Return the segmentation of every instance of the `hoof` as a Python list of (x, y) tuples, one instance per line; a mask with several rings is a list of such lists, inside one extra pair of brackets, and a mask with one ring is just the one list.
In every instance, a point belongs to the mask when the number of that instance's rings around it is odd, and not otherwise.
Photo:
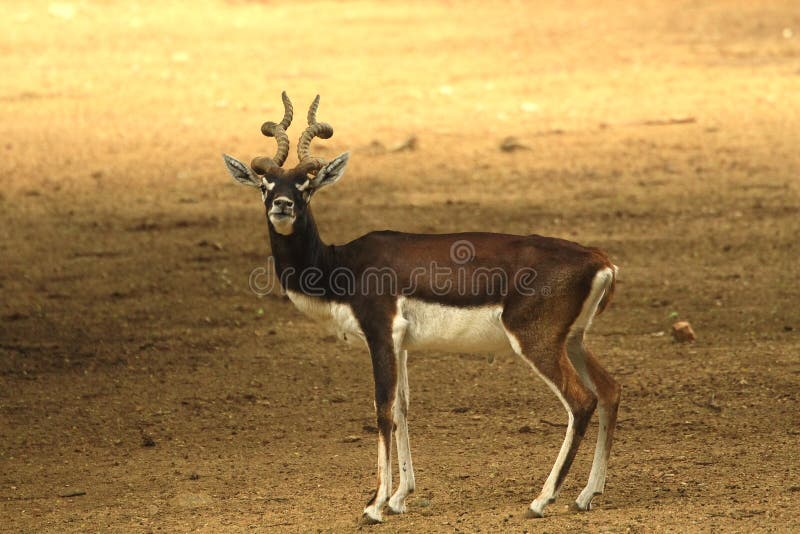
[(542, 518), (543, 514), (534, 510), (530, 508), (529, 507), (523, 515), (524, 519)]
[(382, 519), (373, 517), (365, 512), (361, 517), (358, 524), (368, 526), (382, 523)]
[(584, 490), (577, 498), (574, 504), (574, 510), (581, 511), (587, 511), (591, 509), (592, 502), (595, 496), (602, 494), (602, 491), (598, 491), (590, 492)]
[(572, 502), (569, 506), (569, 510), (573, 512), (585, 512), (590, 510), (591, 508), (591, 502), (587, 503), (585, 507), (583, 507), (577, 502)]
[(401, 505), (403, 506), (399, 508), (396, 508), (390, 504), (389, 504), (386, 509), (386, 513), (389, 515), (398, 515), (406, 513), (407, 509), (405, 505)]

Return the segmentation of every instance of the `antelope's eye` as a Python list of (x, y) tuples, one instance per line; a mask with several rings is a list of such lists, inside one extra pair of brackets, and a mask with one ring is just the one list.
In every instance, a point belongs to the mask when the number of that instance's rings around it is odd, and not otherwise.
[(267, 187), (262, 183), (260, 186), (261, 191), (262, 193), (266, 193), (267, 191)]

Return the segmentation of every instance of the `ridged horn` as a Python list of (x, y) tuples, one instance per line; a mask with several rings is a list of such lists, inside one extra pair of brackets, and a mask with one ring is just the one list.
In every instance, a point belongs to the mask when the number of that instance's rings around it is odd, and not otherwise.
[(298, 144), (298, 158), (301, 164), (305, 164), (309, 167), (309, 171), (318, 170), (325, 164), (325, 160), (310, 155), (310, 146), (314, 137), (318, 137), (324, 139), (330, 138), (333, 134), (333, 129), (330, 124), (316, 121), (316, 115), (321, 97), (317, 95), (311, 105), (307, 116), (308, 126), (301, 135)]
[(282, 93), (282, 99), (284, 107), (284, 116), (280, 123), (269, 121), (262, 124), (261, 129), (262, 134), (268, 137), (275, 137), (277, 145), (276, 155), (271, 158), (267, 157), (255, 157), (251, 163), (251, 167), (259, 174), (267, 174), (272, 167), (281, 167), (287, 159), (290, 146), (290, 142), (286, 131), (290, 125), (293, 118), (293, 107), (287, 94), (284, 90)]

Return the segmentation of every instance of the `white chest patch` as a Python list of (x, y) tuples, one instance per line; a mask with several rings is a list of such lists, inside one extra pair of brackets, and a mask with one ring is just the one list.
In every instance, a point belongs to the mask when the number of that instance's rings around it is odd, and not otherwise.
[(366, 340), (362, 330), (349, 305), (326, 300), (316, 297), (309, 296), (302, 293), (287, 290), (288, 297), (299, 310), (312, 319), (334, 331), (339, 338), (351, 343), (358, 339)]
[(434, 350), (447, 352), (504, 353), (513, 351), (509, 339), (501, 321), (502, 305), (494, 305), (466, 308), (449, 306), (401, 297), (398, 306), (401, 317), (407, 322), (403, 346), (410, 349)]

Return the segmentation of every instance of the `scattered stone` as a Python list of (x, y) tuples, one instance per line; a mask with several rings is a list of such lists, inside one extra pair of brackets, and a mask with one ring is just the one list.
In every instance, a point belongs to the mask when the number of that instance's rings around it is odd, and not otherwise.
[(389, 151), (392, 152), (415, 151), (418, 147), (418, 139), (415, 135), (411, 135), (406, 139), (390, 148)]
[(674, 340), (679, 343), (693, 342), (696, 340), (696, 336), (689, 322), (687, 321), (678, 321), (672, 325), (671, 333)]
[(196, 481), (194, 480), (199, 480), (200, 477), (201, 476), (196, 473), (191, 473), (188, 478), (191, 480)]
[(141, 446), (144, 447), (155, 447), (156, 443), (152, 436), (151, 436), (145, 432), (142, 432), (141, 439)]
[(343, 438), (342, 442), (345, 443), (352, 443), (357, 442), (361, 440), (361, 436), (352, 435), (348, 435)]
[(690, 116), (681, 116), (677, 117), (671, 117), (664, 119), (660, 119), (644, 120), (637, 124), (648, 126), (660, 126), (671, 125), (692, 124), (697, 122), (697, 118)]
[(452, 413), (458, 413), (456, 414), (464, 413), (468, 412), (470, 408), (466, 406), (461, 406), (463, 407), (457, 407), (452, 409)]
[(500, 143), (499, 147), (501, 151), (506, 152), (512, 152), (520, 150), (531, 150), (531, 147), (520, 142), (517, 138), (512, 136), (508, 136)]
[(72, 489), (61, 493), (60, 492), (59, 497), (66, 498), (70, 498), (75, 497), (82, 496), (86, 495), (86, 491), (76, 489)]
[(533, 433), (533, 430), (531, 426), (529, 425), (523, 425), (523, 426), (519, 428), (518, 432), (521, 433)]
[(221, 251), (223, 247), (222, 246), (219, 242), (211, 241), (203, 239), (197, 243), (197, 246), (202, 247), (204, 247), (213, 248), (214, 250)]

